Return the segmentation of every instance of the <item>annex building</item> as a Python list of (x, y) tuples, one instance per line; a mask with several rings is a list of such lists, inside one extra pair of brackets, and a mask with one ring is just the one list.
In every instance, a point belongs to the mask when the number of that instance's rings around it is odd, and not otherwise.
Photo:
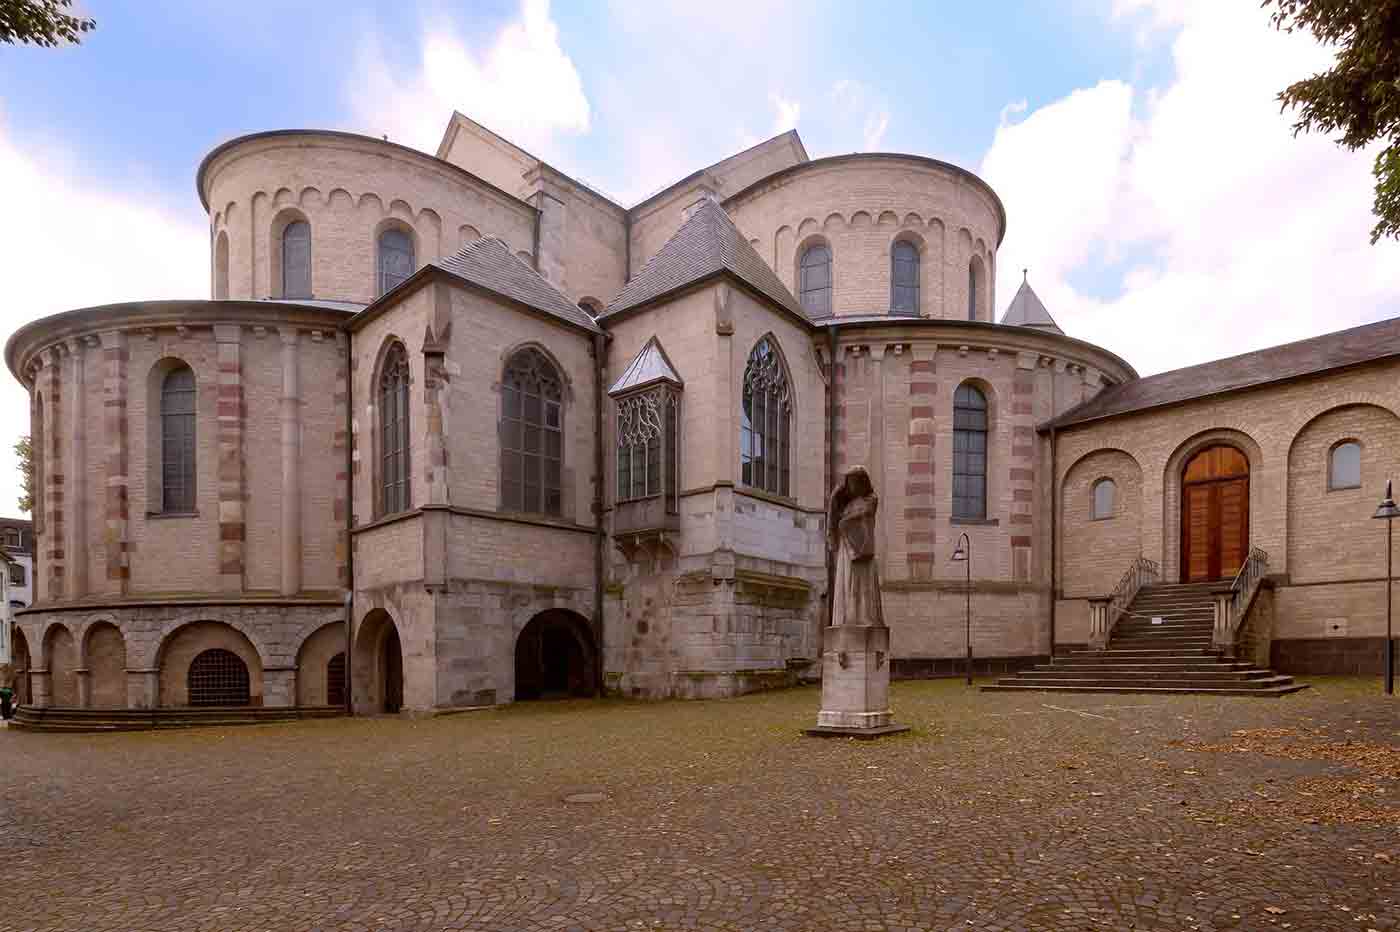
[(969, 171), (925, 157), (876, 153), (812, 159), (790, 131), (691, 174), (635, 206), (623, 207), (458, 113), (434, 155), (357, 134), (296, 130), (257, 133), (221, 144), (199, 165), (195, 186), (209, 217), (210, 300), (133, 302), (68, 311), (21, 327), (5, 347), (7, 366), (29, 391), (37, 474), (33, 605), (16, 610), (13, 648), (21, 701), (35, 707), (142, 709), (207, 705), (435, 710), (602, 690), (633, 697), (708, 697), (789, 684), (816, 673), (826, 612), (826, 497), (834, 476), (853, 463), (867, 466), (881, 498), (878, 551), (896, 677), (957, 671), (964, 660), (964, 566), (948, 559), (964, 534), (972, 555), (972, 650), (980, 669), (1008, 673), (1066, 651), (1104, 645), (1140, 585), (1189, 582), (1213, 602), (1210, 644), (1288, 673), (1379, 669), (1384, 623), (1384, 531), (1370, 516), (1400, 452), (1400, 319), (1147, 378), (1109, 351), (1063, 333), (1025, 282), (998, 321), (994, 270), (1007, 219), (995, 191)]

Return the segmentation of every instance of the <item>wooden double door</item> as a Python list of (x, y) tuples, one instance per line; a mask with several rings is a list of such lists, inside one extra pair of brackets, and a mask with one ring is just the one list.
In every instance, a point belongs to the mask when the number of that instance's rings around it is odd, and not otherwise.
[(1249, 551), (1249, 464), (1244, 454), (1236, 448), (1222, 445), (1207, 448), (1194, 455), (1186, 464), (1182, 480), (1182, 582), (1196, 582), (1232, 578), (1244, 563)]

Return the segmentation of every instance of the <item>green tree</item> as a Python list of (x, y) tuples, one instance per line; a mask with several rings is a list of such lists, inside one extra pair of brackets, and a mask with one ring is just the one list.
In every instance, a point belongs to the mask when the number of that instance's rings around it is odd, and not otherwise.
[(16, 441), (13, 448), (20, 462), (22, 494), (17, 498), (20, 511), (26, 514), (32, 512), (34, 504), (34, 466), (32, 442), (30, 436), (23, 436)]
[(1378, 220), (1371, 233), (1372, 245), (1383, 237), (1400, 238), (1400, 89), (1400, 0), (1263, 0), (1263, 6), (1275, 6), (1270, 23), (1284, 32), (1309, 31), (1323, 44), (1337, 47), (1333, 68), (1292, 84), (1277, 96), (1285, 110), (1293, 108), (1298, 116), (1293, 132), (1339, 133), (1338, 143), (1354, 151), (1380, 139), (1388, 143), (1377, 155), (1372, 171), (1376, 180), (1374, 210)]
[(81, 34), (91, 31), (95, 26), (94, 19), (74, 16), (66, 12), (72, 5), (72, 0), (0, 0), (0, 42), (12, 44), (32, 44), (43, 47), (52, 47), (65, 43), (79, 43)]

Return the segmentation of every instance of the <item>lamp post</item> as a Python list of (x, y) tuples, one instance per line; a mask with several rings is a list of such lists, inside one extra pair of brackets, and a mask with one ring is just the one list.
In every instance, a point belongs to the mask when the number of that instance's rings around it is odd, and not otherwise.
[(971, 543), (967, 533), (963, 532), (958, 540), (955, 550), (951, 557), (951, 562), (961, 562), (965, 564), (966, 620), (966, 684), (972, 686), (972, 672), (971, 609), (970, 567), (971, 563)]
[(1384, 498), (1372, 518), (1386, 520), (1387, 533), (1386, 614), (1386, 632), (1384, 646), (1384, 691), (1386, 695), (1394, 695), (1394, 657), (1392, 637), (1392, 538), (1393, 520), (1400, 515), (1400, 508), (1393, 499), (1391, 481), (1388, 479)]

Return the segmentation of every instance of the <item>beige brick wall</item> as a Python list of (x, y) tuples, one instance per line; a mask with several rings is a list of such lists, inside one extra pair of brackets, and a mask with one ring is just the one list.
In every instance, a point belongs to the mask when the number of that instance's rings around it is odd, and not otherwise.
[(345, 627), (343, 623), (333, 622), (322, 627), (305, 640), (297, 656), (297, 705), (328, 705), (327, 688), (327, 667), (332, 657), (344, 653), (346, 645)]
[(51, 705), (63, 707), (75, 707), (79, 705), (78, 667), (79, 663), (76, 641), (69, 629), (60, 623), (50, 627), (45, 636), (43, 662), (49, 672)]
[[(1101, 597), (1110, 594), (1130, 562), (1135, 558), (1141, 541), (1142, 497), (1142, 472), (1136, 461), (1126, 453), (1114, 450), (1103, 450), (1085, 456), (1071, 467), (1062, 485), (1060, 505), (1064, 531), (1061, 588), (1068, 598)], [(1115, 485), (1114, 507), (1109, 518), (1093, 518), (1093, 487), (1102, 479), (1110, 479)]]
[(90, 627), (84, 637), (85, 642), (84, 661), (88, 672), (90, 695), (88, 706), (95, 708), (125, 708), (127, 704), (127, 662), (125, 641), (117, 627), (110, 623), (100, 623)]

